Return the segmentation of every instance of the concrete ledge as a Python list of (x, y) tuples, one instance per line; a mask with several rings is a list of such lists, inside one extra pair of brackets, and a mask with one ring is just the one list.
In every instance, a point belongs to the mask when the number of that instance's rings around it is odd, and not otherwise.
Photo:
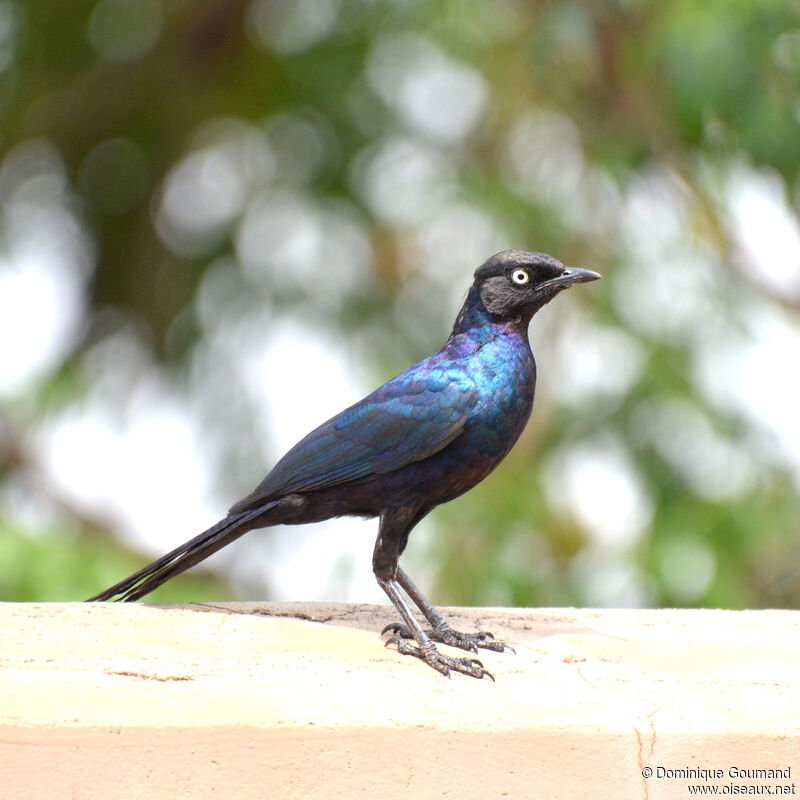
[[(395, 617), (388, 607), (329, 604), (238, 604), (171, 606), (100, 604), (0, 604), (0, 770), (4, 797), (15, 798), (248, 798), (554, 798), (687, 798), (689, 784), (779, 786), (800, 783), (800, 611), (642, 611), (454, 609), (445, 612), (456, 628), (490, 630), (516, 647), (517, 655), (485, 653), (480, 656), (498, 683), (457, 676), (445, 680), (420, 663), (383, 648), (378, 630)], [(731, 777), (731, 770), (791, 770), (779, 776)], [(710, 779), (665, 770), (723, 770), (723, 777)]]

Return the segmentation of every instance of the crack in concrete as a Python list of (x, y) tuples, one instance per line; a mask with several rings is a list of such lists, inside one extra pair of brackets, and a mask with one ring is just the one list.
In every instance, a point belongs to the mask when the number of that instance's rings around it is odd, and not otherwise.
[(640, 772), (642, 774), (643, 794), (644, 800), (648, 800), (649, 794), (647, 779), (642, 772), (645, 765), (642, 757), (643, 749), (643, 745), (641, 733), (634, 724), (634, 731), (636, 735), (638, 744), (638, 749), (637, 760)]
[(295, 611), (284, 611), (272, 610), (255, 607), (240, 610), (229, 606), (217, 605), (210, 603), (193, 603), (190, 605), (202, 608), (212, 609), (230, 614), (249, 616), (262, 616), (274, 618), (294, 618), (323, 624), (344, 615), (331, 614), (320, 616), (315, 616), (308, 612), (299, 610)]
[(636, 734), (638, 745), (637, 761), (642, 778), (643, 786), (643, 796), (644, 800), (648, 800), (649, 794), (648, 780), (643, 773), (644, 768), (649, 766), (654, 753), (657, 735), (653, 718), (660, 708), (655, 703), (653, 708), (649, 713), (645, 715), (650, 729), (650, 737), (649, 748), (646, 760), (644, 756), (644, 743), (641, 731), (634, 724), (634, 730)]
[(161, 676), (126, 670), (104, 670), (105, 674), (136, 678), (146, 680), (150, 680), (162, 682), (171, 682), (175, 681), (179, 682), (196, 680), (193, 676)]
[(358, 606), (338, 609), (334, 612), (316, 614), (302, 609), (290, 610), (264, 609), (256, 605), (244, 609), (240, 609), (225, 605), (217, 605), (213, 603), (192, 603), (191, 606), (201, 609), (211, 609), (231, 614), (250, 616), (263, 616), (271, 618), (291, 618), (323, 624), (338, 620), (342, 620), (352, 617), (364, 616), (368, 617), (374, 615), (374, 609), (370, 606)]
[(643, 773), (644, 768), (648, 766), (653, 757), (657, 737), (654, 716), (661, 709), (657, 704), (645, 697), (618, 689), (612, 686), (606, 685), (602, 687), (587, 677), (583, 672), (580, 665), (584, 661), (578, 661), (566, 659), (561, 659), (562, 663), (573, 664), (579, 677), (588, 685), (596, 691), (612, 692), (637, 701), (651, 704), (651, 709), (644, 716), (648, 722), (649, 732), (649, 747), (645, 760), (645, 744), (642, 733), (634, 721), (633, 728), (637, 742), (637, 761), (642, 781), (643, 795), (644, 800), (649, 800), (649, 790), (647, 779)]

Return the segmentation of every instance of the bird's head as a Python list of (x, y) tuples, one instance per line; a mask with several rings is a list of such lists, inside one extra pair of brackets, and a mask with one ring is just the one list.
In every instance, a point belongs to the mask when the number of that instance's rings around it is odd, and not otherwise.
[(474, 285), (486, 310), (494, 317), (502, 319), (518, 319), (526, 321), (541, 307), (561, 291), (576, 283), (592, 281), (602, 277), (593, 271), (565, 266), (553, 257), (543, 253), (518, 250), (508, 250), (493, 255), (476, 270)]

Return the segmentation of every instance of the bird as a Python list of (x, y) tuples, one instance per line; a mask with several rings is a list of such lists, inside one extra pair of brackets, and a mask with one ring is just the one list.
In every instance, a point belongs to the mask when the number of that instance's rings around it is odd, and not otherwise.
[[(566, 287), (602, 278), (596, 271), (566, 266), (546, 253), (507, 249), (488, 258), (477, 270), (449, 337), (439, 351), (405, 370), (351, 406), (314, 429), (286, 453), (252, 492), (232, 506), (225, 519), (94, 597), (89, 601), (135, 601), (255, 528), (316, 522), (343, 515), (379, 519), (372, 561), (374, 576), (403, 621), (390, 624), (381, 632), (401, 654), (415, 657), (449, 678), (452, 672), (495, 680), (475, 656), (480, 648), (498, 652), (514, 650), (487, 631), (463, 633), (452, 628), (398, 564), (414, 526), (437, 506), (458, 497), (481, 481), (499, 465), (519, 438), (532, 413), (537, 370), (527, 331), (533, 315)], [(467, 651), (471, 656), (453, 657), (437, 648), (437, 643)], [(423, 627), (408, 601), (415, 605), (430, 627)]]

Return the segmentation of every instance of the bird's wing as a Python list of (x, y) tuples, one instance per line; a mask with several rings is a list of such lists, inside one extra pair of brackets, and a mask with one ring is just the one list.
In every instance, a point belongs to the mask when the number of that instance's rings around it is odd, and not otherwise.
[(412, 367), (307, 435), (285, 455), (252, 494), (233, 506), (232, 512), (242, 511), (266, 500), (293, 492), (300, 492), (329, 487), (393, 471), (413, 462), (422, 460), (441, 450), (461, 433), (468, 417), (478, 401), (478, 391), (472, 378), (460, 366), (446, 362), (438, 366), (426, 369)]

